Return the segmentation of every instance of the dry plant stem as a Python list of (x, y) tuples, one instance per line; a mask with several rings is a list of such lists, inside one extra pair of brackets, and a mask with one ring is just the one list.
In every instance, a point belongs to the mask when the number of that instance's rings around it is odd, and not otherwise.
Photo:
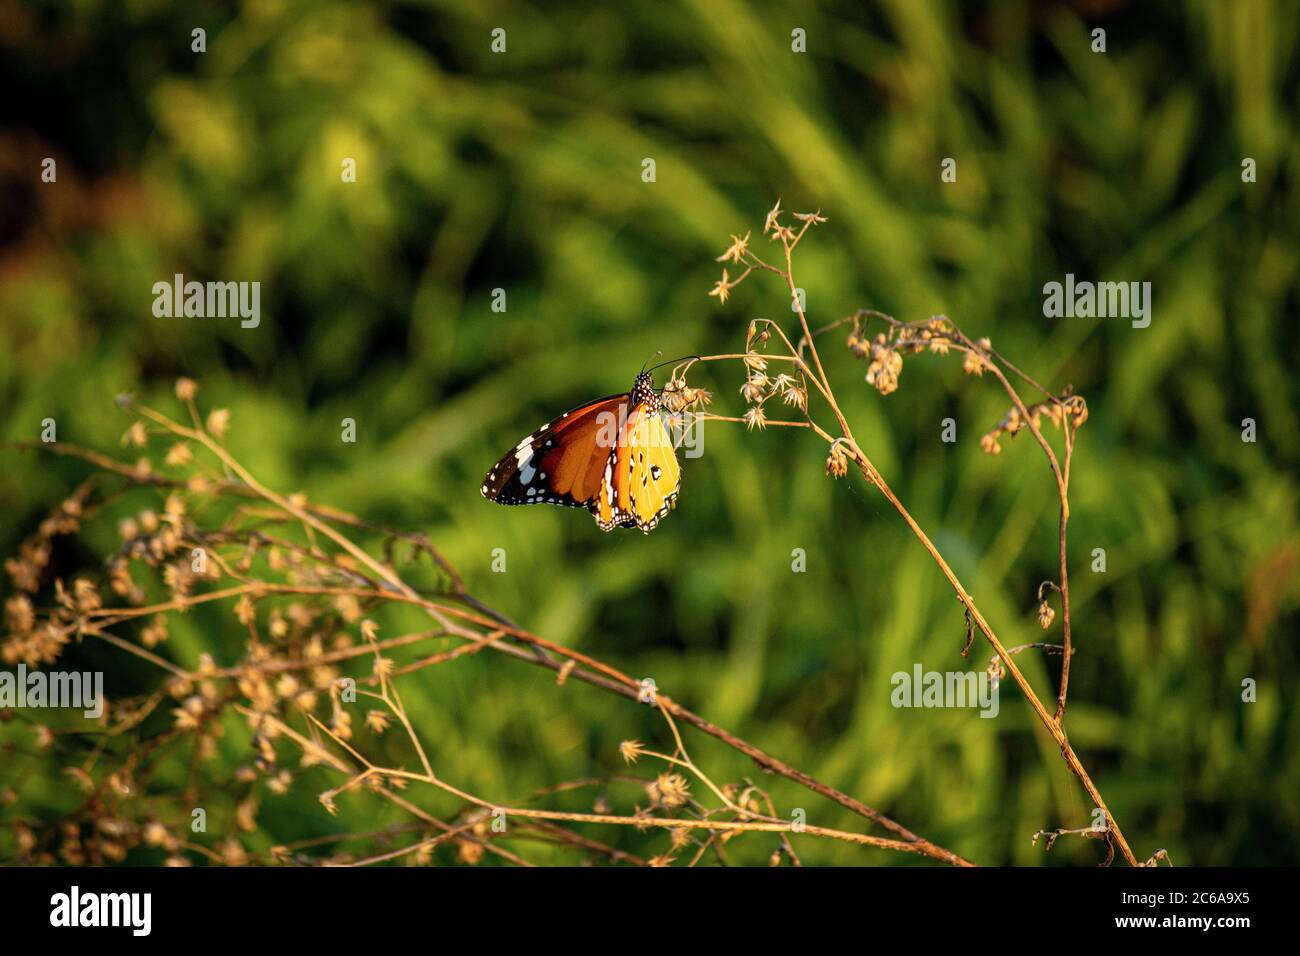
[[(1137, 860), (1098, 790), (1070, 745), (1061, 726), (1047, 710), (1013, 661), (1013, 657), (1001, 642), (955, 574), (925, 533), (864, 456), (857, 460), (861, 471), (868, 482), (876, 485), (905, 521), (946, 577), (964, 606), (1003, 662), (1006, 668), (1023, 692), (1039, 718), (1060, 747), (1067, 764), (1079, 779), (1096, 806), (1103, 811), (1116, 841), (1127, 862), (1136, 867)], [(1068, 661), (1070, 652), (1064, 651), (1064, 660)]]
[[(370, 778), (409, 779), (427, 783), (454, 795), (460, 799), (494, 812), (511, 812), (465, 792), (435, 777), (430, 769), (422, 748), (406, 716), (399, 697), (387, 674), (380, 669), (381, 689), (379, 693), (369, 695), (384, 702), (402, 722), (410, 740), (420, 754), (426, 770), (423, 775), (376, 767), (312, 714), (310, 720), (365, 767), (363, 771), (352, 776), (346, 783), (322, 796), (322, 801), (331, 807), (334, 796), (347, 790)], [(556, 819), (577, 822), (597, 822), (636, 826), (662, 825), (662, 821), (639, 813), (631, 818), (604, 814), (562, 814), (552, 811), (530, 811), (521, 815), (538, 820)], [(673, 733), (681, 759), (661, 757), (667, 761), (688, 768), (711, 788), (728, 809), (739, 810), (690, 759), (674, 723), (661, 705), (661, 710)], [(780, 821), (747, 820), (741, 823), (708, 821), (701, 825), (706, 829), (739, 832), (743, 830), (763, 830), (770, 825), (794, 832), (794, 826)], [(387, 854), (375, 860), (387, 859), (444, 841), (448, 833), (429, 841), (424, 841), (395, 854)], [(898, 841), (886, 841), (875, 838), (853, 839), (851, 834), (849, 842), (867, 842), (883, 848), (894, 848)], [(820, 829), (815, 835), (844, 839), (843, 831)], [(677, 821), (681, 826), (667, 828), (683, 829), (693, 821)], [(470, 826), (482, 819), (481, 814)], [(690, 829), (700, 828), (691, 824)]]
[[(1004, 366), (1055, 404), (1061, 404), (1057, 397), (995, 350), (981, 349), (952, 322), (947, 320), (952, 327), (955, 349), (985, 358), (990, 353), (998, 362), (987, 361), (985, 367), (994, 374), (1047, 458), (1056, 484), (1060, 509), (1058, 551), (1060, 581), (1057, 590), (1061, 593), (1064, 657), (1054, 720), (1062, 724), (1066, 704), (1071, 660), (1073, 655), (1069, 583), (1066, 549), (1069, 512), (1068, 497), (1070, 470), (1076, 425), (1067, 415), (1063, 421), (1062, 429), (1065, 452), (1063, 466), (1018, 392), (1011, 384), (999, 365)], [(815, 352), (814, 337), (851, 322), (856, 326), (861, 319), (875, 317), (899, 329), (903, 324), (891, 316), (873, 309), (859, 309), (853, 314), (810, 333), (806, 321), (800, 312), (804, 335), (795, 354), (801, 355), (806, 344)], [(792, 288), (794, 281), (787, 276)]]
[[(263, 486), (215, 440), (202, 428), (198, 426), (199, 416), (191, 401), (191, 412), (195, 420), (197, 430), (185, 428), (162, 414), (143, 406), (135, 406), (139, 413), (176, 434), (200, 443), (219, 459), (228, 471), (234, 474), (250, 489), (299, 521), (310, 531), (314, 530), (327, 537), (404, 597), (417, 597), (416, 592), (403, 582), (392, 568), (374, 559), (364, 550), (308, 510)], [(456, 632), (436, 610), (430, 610), (431, 616), (450, 631)], [(478, 635), (466, 632), (460, 635), (472, 640)]]
[[(300, 734), (285, 722), (272, 715), (261, 714), (241, 705), (235, 705), (233, 710), (251, 720), (264, 721), (275, 726), (276, 730), (293, 740), (305, 753), (309, 753), (323, 761), (334, 769), (347, 774), (351, 770), (341, 759), (316, 742)], [(437, 818), (385, 787), (377, 787), (375, 792), (412, 815), (443, 832), (453, 829), (451, 825)], [(484, 849), (521, 866), (533, 866), (528, 861), (488, 841), (479, 840), (474, 834), (467, 834), (463, 838), (482, 845)]]
[(768, 832), (782, 834), (794, 832), (837, 839), (846, 842), (909, 853), (922, 853), (919, 844), (805, 824), (796, 830), (793, 823), (757, 820), (741, 821), (716, 821), (700, 819), (683, 819), (645, 815), (629, 816), (606, 814), (540, 810), (526, 807), (510, 807), (491, 803), (439, 779), (428, 770), (425, 774), (376, 767), (313, 716), (312, 721), (363, 765), (364, 769), (330, 794), (340, 793), (373, 776), (405, 779), (429, 784), (469, 803), (475, 804), (489, 811), (499, 811), (510, 817), (535, 820), (576, 822), (640, 827), (653, 826), (669, 829), (699, 829), (724, 832)]
[[(1067, 556), (1067, 528), (1069, 516), (1068, 489), (1075, 426), (1068, 416), (1062, 423), (1065, 448), (1064, 468), (1058, 461), (1056, 454), (1029, 412), (1018, 393), (995, 363), (989, 363), (989, 367), (1010, 397), (1048, 459), (1056, 483), (1059, 499), (1059, 520), (1058, 551), (1060, 579), (1058, 588), (1062, 603), (1063, 660), (1054, 720), (1058, 727), (1062, 724), (1066, 703), (1071, 659), (1073, 655)], [(974, 347), (966, 337), (962, 336), (968, 346)], [(1121, 837), (1119, 843), (1127, 849)]]
[[(785, 279), (802, 331), (801, 345), (807, 344), (814, 370), (813, 377), (836, 418), (849, 449), (865, 480), (879, 489), (899, 514), (939, 567), (968, 613), (992, 646), (1030, 703), (1039, 719), (1056, 741), (1068, 766), (1079, 779), (1095, 805), (1103, 811), (1109, 828), (1126, 861), (1135, 867), (1139, 863), (1104, 800), (1066, 738), (1060, 718), (1064, 711), (1069, 664), (1072, 653), (1068, 612), (1068, 584), (1065, 553), (1069, 454), (1073, 447), (1069, 423), (1062, 426), (1066, 437), (1066, 472), (1062, 471), (1052, 450), (1015, 391), (995, 364), (988, 363), (1011, 397), (1049, 459), (1061, 498), (1060, 545), (1060, 564), (1064, 638), (1063, 651), (1063, 670), (1056, 717), (1048, 712), (965, 588), (929, 538), (898, 498), (858, 444), (846, 419), (835, 399), (795, 284), (792, 259), (793, 250), (811, 223), (806, 222), (792, 240), (781, 236), (786, 269), (765, 266)], [(961, 339), (968, 349), (975, 346), (962, 334)]]
[[(790, 766), (679, 705), (661, 692), (656, 700), (669, 714), (720, 740), (744, 754), (761, 767), (788, 778), (899, 835), (909, 846), (909, 850), (953, 865), (971, 866), (968, 860), (921, 837), (875, 809)], [(309, 587), (301, 585), (273, 585), (260, 582), (191, 596), (185, 602), (171, 601), (140, 608), (105, 609), (89, 614), (93, 621), (102, 619), (101, 627), (123, 620), (244, 595), (317, 594), (409, 603), (485, 626), (491, 623), (469, 612), (436, 603), (414, 594), (409, 596), (376, 589)], [(642, 685), (623, 673), (592, 658), (518, 628), (500, 629), (525, 643), (540, 646), (591, 669), (575, 669), (569, 676), (638, 701)], [(87, 630), (180, 676), (195, 676), (139, 647), (96, 628)], [(558, 660), (541, 660), (519, 648), (499, 643), (491, 644), (492, 649), (507, 653), (533, 664), (559, 671), (565, 666)], [(449, 633), (472, 642), (483, 640), (480, 634), (453, 626)], [(888, 842), (874, 845), (889, 848)], [(207, 676), (219, 676), (233, 669)]]
[[(173, 434), (202, 444), (222, 462), (228, 477), (218, 480), (222, 493), (253, 494), (301, 522), (305, 530), (331, 540), (374, 575), (374, 583), (340, 567), (335, 559), (314, 546), (305, 554), (366, 584), (358, 587), (317, 587), (300, 584), (280, 585), (230, 576), (241, 583), (235, 586), (181, 597), (144, 607), (102, 608), (87, 613), (81, 631), (137, 656), (183, 679), (233, 678), (257, 669), (255, 664), (195, 674), (106, 630), (120, 622), (218, 600), (244, 596), (254, 601), (276, 594), (349, 596), (374, 602), (399, 601), (424, 608), (440, 624), (438, 630), (371, 643), (368, 647), (337, 652), (339, 660), (428, 637), (450, 636), (466, 642), (460, 650), (435, 655), (402, 670), (432, 665), (487, 648), (580, 680), (637, 702), (641, 684), (608, 665), (512, 626), (501, 626), (502, 615), (469, 600), (482, 614), (427, 599), (403, 583), (391, 566), (380, 563), (331, 526), (326, 519), (358, 527), (372, 527), (344, 513), (292, 501), (263, 487), (199, 424), (192, 430), (153, 410), (136, 406), (136, 411)], [(808, 825), (796, 832), (785, 820), (758, 819), (749, 811), (741, 825), (727, 821), (663, 820), (664, 827), (703, 829), (717, 834), (744, 829), (778, 832), (791, 859), (797, 858), (786, 834), (797, 832), (926, 856), (952, 865), (972, 866), (966, 859), (919, 836), (878, 811), (792, 767), (696, 715), (661, 693), (657, 701), (677, 740), (681, 764), (691, 770), (724, 801), (724, 810), (740, 810), (687, 756), (670, 715), (740, 751), (764, 769), (787, 778), (896, 834), (897, 840)], [(137, 483), (174, 487), (178, 482), (134, 469), (101, 455), (65, 448), (57, 450), (79, 456)], [(576, 822), (661, 823), (660, 819), (593, 814), (555, 815), (548, 811), (509, 811), (551, 828), (545, 819)], [(381, 679), (384, 695), (414, 746), (424, 772), (420, 778), (441, 786), (391, 684)], [(339, 770), (346, 768), (326, 756), (320, 746), (296, 733), (274, 717), (236, 706), (246, 716), (274, 722), (286, 736)], [(376, 792), (442, 832), (452, 828), (380, 785)], [(567, 842), (598, 848), (599, 844), (563, 831), (551, 835)], [(477, 839), (490, 851), (527, 866), (526, 861)], [(535, 656), (532, 649), (548, 649), (566, 661)], [(467, 598), (453, 569), (443, 565), (457, 585), (457, 598)], [(504, 634), (516, 639), (530, 649), (499, 641)], [(402, 774), (375, 769), (376, 778)], [(229, 573), (229, 564), (214, 561)], [(292, 669), (281, 661), (276, 668)], [(467, 797), (482, 806), (487, 802)]]
[(1073, 424), (1066, 423), (1067, 427), (1063, 428), (1066, 443), (1064, 473), (1061, 488), (1059, 535), (1060, 592), (1062, 602), (1063, 660), (1058, 693), (1058, 702), (1055, 719), (1059, 726), (1063, 722), (1073, 650), (1071, 632), (1070, 596), (1066, 550), (1066, 532), (1069, 516), (1069, 511), (1067, 494), (1073, 445)]

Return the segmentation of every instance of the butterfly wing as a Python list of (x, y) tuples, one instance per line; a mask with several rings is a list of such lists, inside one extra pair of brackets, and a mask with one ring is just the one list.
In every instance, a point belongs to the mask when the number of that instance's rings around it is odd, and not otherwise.
[(620, 425), (627, 420), (629, 397), (625, 394), (605, 398), (580, 406), (544, 425), (523, 439), (491, 469), (481, 486), (481, 493), (491, 501), (509, 505), (548, 503), (572, 507), (592, 507), (606, 474), (608, 464), (619, 440)]
[(607, 465), (597, 499), (591, 506), (599, 527), (607, 531), (617, 526), (636, 527), (648, 534), (673, 507), (680, 488), (680, 470), (672, 438), (659, 413), (646, 405), (638, 405), (631, 413)]
[(641, 417), (633, 434), (631, 444), (635, 458), (630, 471), (632, 510), (638, 528), (647, 533), (673, 508), (680, 490), (681, 473), (672, 436), (665, 425), (661, 414), (654, 412)]

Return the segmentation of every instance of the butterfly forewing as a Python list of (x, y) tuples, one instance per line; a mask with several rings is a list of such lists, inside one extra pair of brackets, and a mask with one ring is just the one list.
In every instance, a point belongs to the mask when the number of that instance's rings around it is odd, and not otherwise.
[(571, 410), (525, 437), (490, 470), (480, 489), (485, 498), (503, 504), (527, 504), (546, 503), (587, 508), (594, 499), (604, 475), (604, 468), (617, 439), (617, 423), (626, 419), (627, 394), (604, 398)]

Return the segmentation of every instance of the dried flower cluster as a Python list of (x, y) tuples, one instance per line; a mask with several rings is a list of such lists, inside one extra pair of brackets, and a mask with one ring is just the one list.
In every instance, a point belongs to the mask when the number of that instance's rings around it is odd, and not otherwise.
[(980, 438), (981, 448), (988, 454), (996, 455), (1001, 453), (1000, 439), (1002, 435), (1014, 436), (1030, 424), (1036, 429), (1041, 428), (1041, 419), (1045, 417), (1059, 431), (1064, 423), (1069, 423), (1071, 431), (1076, 430), (1087, 421), (1088, 411), (1086, 403), (1081, 396), (1073, 395), (1067, 392), (1059, 397), (1041, 402), (1027, 408), (1027, 415), (1022, 413), (1018, 407), (1012, 406), (997, 425)]
[[(725, 270), (710, 294), (725, 303), (733, 290), (755, 270), (775, 274), (784, 282), (799, 322), (797, 346), (774, 321), (751, 321), (743, 354), (706, 357), (700, 361), (740, 360), (746, 376), (739, 392), (748, 408), (742, 418), (709, 416), (718, 420), (743, 422), (749, 429), (778, 424), (809, 428), (827, 443), (826, 475), (842, 479), (854, 463), (866, 481), (883, 493), (946, 576), (965, 609), (967, 649), (977, 629), (997, 651), (988, 669), (997, 680), (1011, 674), (1097, 807), (1106, 813), (1108, 848), (1117, 847), (1131, 865), (1138, 862), (1062, 730), (1072, 653), (1066, 547), (1067, 499), (1070, 467), (1076, 432), (1088, 417), (1086, 402), (1067, 389), (1059, 395), (1047, 391), (997, 353), (989, 338), (971, 339), (946, 315), (908, 323), (867, 308), (815, 330), (808, 322), (802, 294), (794, 278), (793, 253), (810, 226), (827, 221), (817, 213), (793, 215), (799, 227), (785, 224), (779, 200), (764, 220), (763, 235), (780, 245), (784, 261), (768, 262), (750, 247), (750, 234), (732, 236), (732, 243), (717, 260), (744, 269), (734, 278)], [(999, 438), (1028, 428), (1048, 460), (1060, 499), (1060, 581), (1045, 582), (1060, 593), (1063, 625), (1062, 644), (1035, 644), (1006, 649), (944, 558), (909, 513), (854, 438), (817, 351), (817, 337), (846, 326), (848, 352), (867, 363), (865, 382), (884, 396), (898, 391), (905, 357), (923, 352), (939, 356), (960, 352), (964, 373), (978, 377), (992, 376), (1011, 398), (1012, 407), (999, 424), (980, 439), (983, 451), (1000, 454)], [(1063, 661), (1054, 717), (1047, 711), (1011, 657), (1029, 646), (1052, 654), (1060, 652)], [(801, 422), (768, 418), (764, 405), (777, 394), (803, 417)], [(808, 399), (816, 393), (835, 419), (835, 426), (825, 427), (815, 419)], [(1039, 427), (1045, 415), (1062, 435), (1064, 449), (1058, 454)], [(1038, 624), (1049, 629), (1057, 614), (1039, 590)], [(1027, 408), (1011, 380), (1016, 379), (1043, 397)], [(789, 373), (773, 374), (770, 365), (789, 361)], [(765, 351), (772, 342), (781, 346), (775, 353)], [(868, 328), (875, 321), (884, 328)]]
[[(624, 687), (633, 700), (638, 683), (612, 667), (521, 631), (465, 593), (458, 574), (422, 536), (384, 531), (382, 561), (343, 533), (374, 528), (343, 511), (314, 506), (304, 494), (280, 495), (260, 485), (223, 446), (233, 422), (228, 413), (199, 414), (196, 382), (182, 378), (175, 389), (194, 426), (139, 405), (123, 441), (144, 456), (130, 463), (64, 444), (54, 450), (91, 462), (98, 471), (57, 507), (3, 566), (15, 593), (5, 601), (0, 660), (58, 667), (76, 642), (96, 641), (154, 666), (154, 687), (108, 700), (96, 729), (94, 758), (84, 760), (84, 722), (31, 723), (30, 745), (60, 763), (64, 785), (83, 794), (77, 810), (56, 819), (13, 818), (7, 828), (13, 862), (95, 864), (157, 860), (172, 865), (435, 863), (446, 845), (445, 861), (472, 865), (489, 856), (522, 865), (533, 837), (569, 848), (579, 860), (653, 865), (723, 858), (723, 845), (743, 834), (765, 842), (755, 859), (798, 862), (788, 818), (751, 781), (716, 783), (691, 759), (677, 725), (682, 720), (736, 747), (742, 743), (660, 694), (655, 712), (673, 745), (661, 752), (632, 739), (617, 748), (626, 764), (649, 761), (658, 766), (642, 779), (618, 775), (554, 785), (555, 792), (592, 787), (591, 810), (567, 813), (539, 808), (527, 793), (509, 808), (458, 789), (436, 771), (396, 687), (405, 675), (489, 649), (557, 671), (556, 686)], [(407, 813), (410, 823), (375, 833), (340, 830), (336, 839), (258, 849), (267, 825), (259, 813), (264, 799), (311, 786), (321, 770), (339, 782), (317, 796), (323, 814), (340, 817), (357, 800), (387, 800)], [(51, 572), (60, 537), (79, 537), (85, 549), (106, 521), (118, 542), (100, 563), (66, 579)], [(810, 826), (810, 836), (960, 859), (918, 837), (897, 839)], [(435, 626), (430, 631), (385, 637), (379, 618), (394, 600), (424, 608)], [(644, 857), (603, 842), (587, 831), (601, 827), (635, 828), (666, 846)], [(436, 594), (415, 592), (396, 573), (404, 551), (408, 561), (430, 556), (442, 582)], [(761, 765), (843, 803), (848, 797), (743, 744)], [(711, 396), (675, 375), (667, 404), (680, 410), (707, 405)], [(408, 761), (390, 767), (366, 757), (394, 730), (401, 730)], [(166, 785), (165, 761), (180, 748), (192, 755), (187, 785)], [(216, 634), (187, 622), (201, 606), (225, 618)], [(180, 629), (203, 647), (189, 667), (174, 637)], [(0, 792), (0, 805), (13, 806), (22, 800), (22, 785)], [(0, 712), (0, 720), (29, 719), (28, 712)], [(420, 646), (449, 642), (452, 647), (430, 654)], [(202, 808), (206, 825), (195, 828), (194, 808)], [(881, 814), (871, 819), (907, 833)], [(243, 754), (233, 766), (222, 757)]]
[(689, 386), (683, 377), (673, 377), (666, 382), (661, 392), (661, 399), (666, 409), (671, 413), (679, 413), (691, 408), (700, 408), (707, 407), (712, 401), (712, 394), (705, 389)]

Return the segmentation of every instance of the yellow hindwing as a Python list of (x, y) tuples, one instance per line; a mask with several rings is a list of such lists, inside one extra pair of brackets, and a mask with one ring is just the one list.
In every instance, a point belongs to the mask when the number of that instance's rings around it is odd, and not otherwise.
[(679, 491), (681, 474), (672, 437), (658, 412), (641, 413), (633, 425), (629, 436), (628, 475), (628, 510), (637, 527), (647, 534), (674, 505)]
[(647, 533), (654, 528), (662, 517), (675, 506), (681, 475), (672, 438), (659, 413), (640, 408), (632, 412), (615, 449), (610, 454), (592, 510), (600, 529), (607, 531), (619, 526), (636, 527)]

